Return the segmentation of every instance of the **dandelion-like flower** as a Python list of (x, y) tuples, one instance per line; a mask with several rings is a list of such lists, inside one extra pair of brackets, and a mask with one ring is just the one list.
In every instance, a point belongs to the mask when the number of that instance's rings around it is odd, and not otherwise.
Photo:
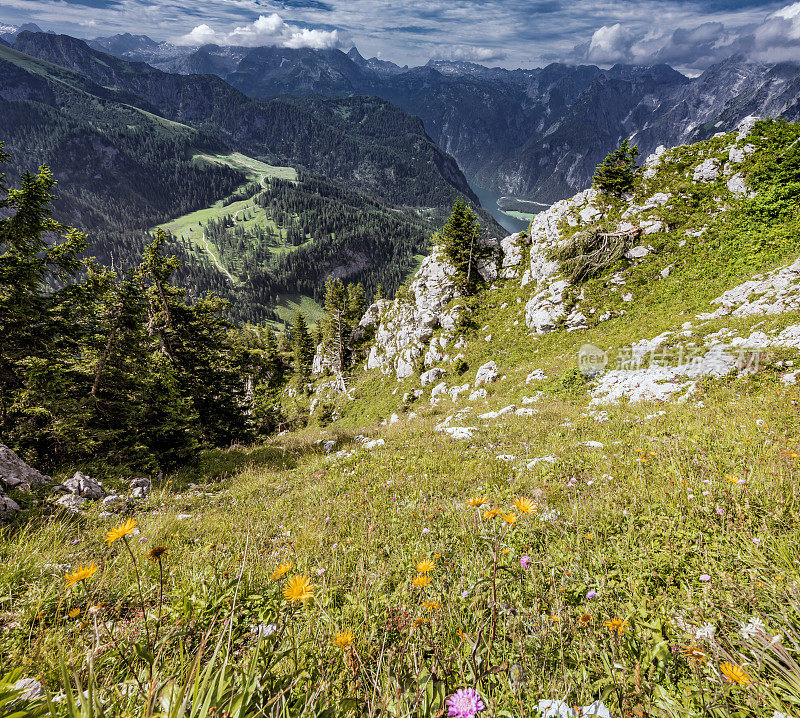
[(489, 499), (485, 496), (477, 496), (472, 498), (467, 501), (467, 505), (475, 507), (479, 507), (485, 504)]
[(313, 596), (314, 585), (306, 575), (295, 575), (290, 578), (283, 592), (284, 598), (290, 602), (304, 602)]
[(422, 561), (417, 564), (417, 571), (420, 573), (426, 573), (430, 572), (434, 570), (434, 565), (433, 561), (427, 559)]
[(354, 639), (353, 633), (349, 631), (343, 631), (339, 632), (336, 632), (333, 639), (333, 642), (336, 647), (343, 649), (352, 644)]
[(167, 551), (169, 547), (163, 546), (156, 546), (149, 550), (146, 555), (149, 560), (154, 561), (158, 561)]
[(117, 540), (133, 532), (134, 529), (138, 523), (133, 519), (129, 519), (129, 520), (117, 527), (109, 530), (106, 535), (106, 542), (110, 545)]
[(537, 504), (529, 497), (519, 497), (515, 499), (512, 505), (521, 513), (526, 514), (534, 512), (537, 508)]
[(486, 511), (485, 511), (483, 515), (484, 519), (491, 519), (503, 513), (500, 509), (491, 509)]
[(424, 601), (422, 605), (426, 608), (430, 610), (437, 610), (441, 608), (441, 604), (436, 601)]
[(276, 581), (283, 577), (292, 567), (292, 563), (283, 563), (274, 570), (270, 576), (271, 581)]
[(750, 639), (762, 633), (765, 633), (765, 623), (758, 617), (754, 615), (747, 624), (742, 626), (741, 635), (746, 639)]
[(514, 525), (517, 521), (517, 515), (513, 513), (503, 514), (502, 515), (503, 520), (510, 525)]
[(94, 575), (98, 568), (93, 562), (92, 564), (79, 566), (73, 573), (67, 573), (64, 577), (68, 588), (77, 583), (82, 582)]
[(695, 643), (690, 643), (689, 645), (682, 649), (682, 655), (689, 661), (694, 664), (704, 663), (707, 659), (706, 655)]
[(609, 621), (605, 621), (604, 624), (609, 630), (612, 634), (621, 635), (625, 632), (625, 628), (628, 624), (628, 622), (621, 619), (621, 618), (617, 617)]
[(475, 718), (479, 712), (485, 710), (485, 706), (478, 692), (473, 688), (467, 688), (458, 690), (447, 699), (446, 704), (448, 708), (448, 715), (454, 718)]
[(422, 588), (429, 586), (431, 583), (431, 577), (421, 574), (417, 576), (412, 580), (413, 585)]
[(743, 669), (740, 665), (729, 662), (725, 662), (720, 665), (720, 671), (729, 683), (743, 686), (749, 684), (752, 679)]
[(592, 620), (592, 615), (585, 613), (578, 618), (578, 622), (581, 627), (586, 627), (590, 624)]
[(79, 616), (81, 612), (79, 608), (75, 608), (71, 610), (70, 609), (69, 615), (68, 613), (69, 618), (73, 619)]

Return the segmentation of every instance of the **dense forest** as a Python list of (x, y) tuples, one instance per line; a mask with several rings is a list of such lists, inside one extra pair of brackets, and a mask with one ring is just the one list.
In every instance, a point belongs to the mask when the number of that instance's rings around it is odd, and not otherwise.
[[(113, 272), (86, 258), (87, 236), (52, 217), (54, 177), (46, 166), (35, 174), (23, 173), (14, 189), (0, 172), (0, 358), (0, 431), (5, 443), (30, 461), (48, 469), (67, 462), (104, 461), (138, 467), (167, 468), (193, 457), (200, 446), (218, 446), (251, 439), (293, 421), (306, 421), (305, 417), (285, 415), (280, 393), (289, 380), (302, 390), (309, 376), (315, 345), (300, 313), (296, 316), (295, 331), (276, 336), (267, 326), (246, 325), (237, 329), (230, 321), (227, 301), (209, 293), (193, 297), (176, 281), (181, 262), (166, 251), (166, 234), (159, 229), (143, 249), (140, 263), (125, 271)], [(364, 305), (363, 287), (328, 279), (324, 299), (328, 316), (314, 332), (314, 339), (330, 350), (330, 364), (341, 377), (348, 368), (352, 350), (350, 339)], [(0, 166), (9, 159), (0, 142)]]

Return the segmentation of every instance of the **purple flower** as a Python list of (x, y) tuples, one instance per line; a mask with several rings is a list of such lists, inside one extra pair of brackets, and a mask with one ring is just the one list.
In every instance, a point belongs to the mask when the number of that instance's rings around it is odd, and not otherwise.
[(526, 555), (523, 555), (520, 560), (520, 563), (522, 567), (527, 569), (530, 565), (531, 561), (530, 557)]
[(699, 576), (699, 580), (703, 582), (707, 582), (711, 580), (711, 576), (707, 574), (702, 574)]
[(485, 706), (478, 692), (473, 688), (465, 688), (457, 691), (447, 699), (448, 715), (457, 718), (474, 718), (480, 712), (485, 710)]
[(588, 599), (592, 599), (597, 597), (598, 596), (598, 592), (597, 591), (592, 589), (587, 592), (586, 597)]

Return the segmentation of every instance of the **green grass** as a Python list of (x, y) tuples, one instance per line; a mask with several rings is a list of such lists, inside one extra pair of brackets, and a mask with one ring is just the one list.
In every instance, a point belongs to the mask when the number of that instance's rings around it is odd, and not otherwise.
[[(800, 368), (800, 352), (771, 349), (758, 374), (702, 381), (686, 402), (591, 406), (590, 385), (575, 375), (578, 348), (586, 341), (613, 350), (693, 322), (693, 342), (724, 327), (744, 336), (800, 323), (800, 313), (698, 322), (694, 314), (711, 310), (710, 300), (754, 271), (772, 268), (797, 257), (795, 214), (757, 222), (748, 204), (713, 221), (707, 211), (722, 187), (700, 187), (667, 214), (671, 232), (647, 237), (657, 251), (624, 271), (635, 302), (623, 304), (604, 282), (617, 266), (584, 283), (583, 306), (625, 311), (582, 332), (531, 336), (524, 322), (526, 291), (517, 280), (503, 282), (474, 301), (474, 330), (465, 334), (466, 372), (444, 377), (449, 385), (474, 383), (475, 371), (487, 359), (496, 360), (502, 377), (452, 425), (476, 426), (473, 438), (457, 442), (435, 428), (466, 405), (465, 398), (430, 404), (430, 389), (404, 407), (403, 394), (420, 384), (358, 369), (350, 379), (350, 396), (335, 399), (343, 417), (323, 429), (312, 426), (252, 446), (210, 451), (175, 474), (157, 479), (154, 492), (133, 514), (140, 533), (107, 546), (103, 535), (128, 516), (101, 516), (97, 505), (80, 518), (67, 515), (45, 496), (14, 494), (27, 512), (0, 534), (0, 661), (41, 679), (49, 690), (77, 695), (87, 684), (100, 694), (107, 715), (155, 715), (153, 695), (167, 705), (160, 714), (177, 716), (175, 687), (192, 687), (192, 715), (202, 715), (203, 706), (241, 716), (350, 715), (440, 716), (446, 713), (445, 697), (460, 687), (477, 687), (488, 709), (482, 716), (534, 716), (537, 700), (553, 697), (584, 706), (601, 697), (614, 716), (756, 718), (777, 711), (796, 716), (800, 705), (800, 566), (796, 557), (800, 540), (800, 387), (781, 384), (782, 361)], [(482, 420), (476, 416), (539, 392), (535, 415)], [(660, 182), (678, 192), (682, 169), (699, 159), (682, 148)], [(295, 574), (313, 581), (313, 599), (293, 604), (282, 592)], [(100, 568), (88, 581), (66, 589), (64, 574), (92, 561)], [(130, 476), (97, 467), (94, 473), (110, 488), (124, 489)], [(290, 323), (297, 308), (316, 318), (306, 298), (286, 297), (284, 312)], [(701, 221), (709, 226), (708, 237), (679, 248), (682, 235)], [(750, 681), (738, 686), (721, 673), (725, 663), (738, 665)], [(428, 586), (414, 585), (422, 559), (434, 563)], [(169, 547), (161, 566), (145, 556), (157, 544)], [(386, 443), (367, 451), (353, 438), (359, 433)], [(62, 701), (51, 708), (51, 715), (78, 715)], [(526, 386), (528, 372), (542, 368), (547, 379)], [(300, 392), (285, 401), (306, 406), (313, 397)], [(743, 635), (742, 628), (756, 617), (765, 626)], [(321, 440), (335, 439), (334, 454), (324, 454)], [(715, 139), (694, 152), (722, 151)], [(402, 417), (394, 426), (381, 424), (394, 411)], [(141, 573), (141, 596), (128, 545)], [(518, 497), (532, 497), (536, 508), (517, 503)], [(666, 263), (674, 266), (667, 280), (659, 276)], [(289, 563), (287, 574), (275, 577), (276, 567)]]
[(226, 155), (197, 154), (194, 158), (196, 161), (213, 163), (226, 165), (233, 168), (242, 170), (250, 180), (257, 181), (263, 176), (292, 181), (297, 181), (298, 177), (297, 170), (292, 167), (273, 166), (237, 152)]

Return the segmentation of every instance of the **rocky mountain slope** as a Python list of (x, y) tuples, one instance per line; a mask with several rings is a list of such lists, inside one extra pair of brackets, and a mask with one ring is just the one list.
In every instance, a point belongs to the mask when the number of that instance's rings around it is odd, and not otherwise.
[[(589, 391), (593, 404), (688, 399), (704, 377), (725, 377), (762, 369), (783, 374), (783, 381), (793, 383), (800, 374), (779, 358), (800, 347), (800, 268), (795, 189), (800, 178), (799, 125), (761, 122), (750, 116), (731, 134), (720, 134), (704, 142), (658, 151), (647, 157), (635, 192), (618, 199), (590, 189), (557, 203), (535, 217), (530, 231), (491, 241), (499, 249), (497, 263), (480, 270), (492, 286), (480, 299), (459, 297), (452, 268), (437, 248), (425, 261), (407, 288), (396, 300), (372, 305), (361, 322), (362, 331), (375, 333), (365, 369), (397, 380), (406, 398), (392, 409), (399, 415), (416, 401), (470, 406), (487, 400), (487, 386), (508, 375), (509, 384), (488, 392), (509, 398), (549, 377), (558, 387), (575, 379)], [(784, 185), (777, 168), (793, 181)]]

